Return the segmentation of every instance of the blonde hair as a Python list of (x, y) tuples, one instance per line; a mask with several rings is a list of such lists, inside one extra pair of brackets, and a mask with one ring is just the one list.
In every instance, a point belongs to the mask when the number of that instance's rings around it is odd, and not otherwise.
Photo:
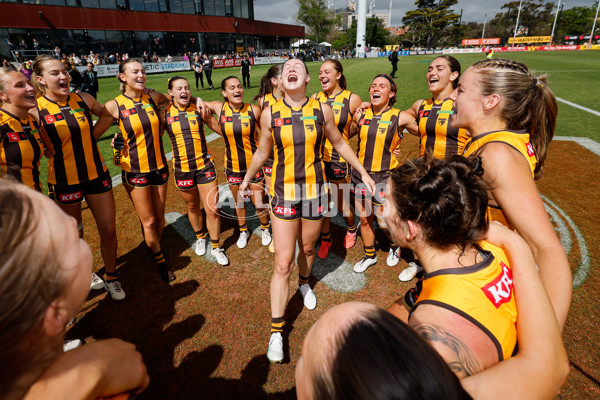
[(0, 363), (4, 366), (0, 375), (0, 386), (9, 393), (12, 385), (31, 365), (36, 356), (36, 349), (30, 344), (39, 334), (46, 309), (64, 292), (66, 285), (58, 260), (58, 254), (53, 241), (45, 236), (39, 227), (40, 212), (39, 207), (34, 200), (36, 196), (43, 196), (15, 181), (0, 177), (0, 254)]
[(497, 94), (502, 97), (503, 103), (500, 117), (507, 122), (507, 130), (525, 130), (530, 134), (531, 142), (537, 157), (537, 164), (534, 171), (535, 179), (541, 178), (547, 150), (555, 132), (558, 109), (556, 98), (547, 84), (548, 80), (547, 75), (538, 76), (531, 72), (526, 65), (513, 60), (503, 59), (486, 59), (473, 64), (471, 68), (478, 74), (478, 81), (481, 93), (486, 96)]
[(135, 62), (140, 64), (143, 68), (143, 64), (135, 59), (130, 58), (125, 61), (120, 63), (119, 66), (119, 72), (118, 72), (116, 77), (117, 79), (120, 83), (120, 89), (121, 93), (125, 93), (126, 87), (126, 82), (122, 80), (121, 81), (120, 75), (125, 73), (127, 65)]
[[(0, 70), (0, 92), (4, 92), (5, 90), (5, 86), (7, 82), (8, 76), (8, 74), (13, 72), (20, 73), (22, 73), (11, 68), (5, 67), (1, 67)], [(3, 102), (1, 98), (0, 99), (0, 106), (2, 106)]]
[(43, 64), (50, 61), (59, 61), (54, 58), (48, 55), (40, 55), (35, 58), (33, 65), (33, 73), (31, 79), (33, 85), (36, 90), (38, 96), (44, 95), (46, 92), (46, 88), (38, 82), (37, 77), (42, 76), (44, 71)]

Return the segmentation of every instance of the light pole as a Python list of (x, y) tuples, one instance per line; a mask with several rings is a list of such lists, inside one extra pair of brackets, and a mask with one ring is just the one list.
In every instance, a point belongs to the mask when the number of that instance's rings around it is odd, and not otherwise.
[(594, 20), (588, 44), (588, 50), (591, 49), (592, 45), (592, 42), (595, 28), (597, 19), (598, 18), (598, 14), (600, 10), (600, 1), (599, 1)]
[(550, 42), (549, 45), (552, 46), (555, 29), (558, 16), (560, 7), (561, 0), (558, 0), (557, 5), (556, 13), (552, 29)]
[(485, 35), (485, 31), (487, 20), (487, 14), (485, 14), (485, 20), (484, 22), (482, 35), (481, 39), (484, 39)]
[(515, 45), (516, 37), (519, 21), (522, 5), (522, 0), (521, 0), (519, 4), (519, 6), (517, 18), (514, 31), (512, 47), (516, 46)]

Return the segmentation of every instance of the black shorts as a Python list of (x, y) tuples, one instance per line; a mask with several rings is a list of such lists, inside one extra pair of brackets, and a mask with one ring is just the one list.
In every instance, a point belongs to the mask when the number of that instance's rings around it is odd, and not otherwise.
[(282, 220), (293, 221), (301, 218), (306, 220), (317, 221), (322, 219), (327, 210), (328, 198), (327, 193), (325, 193), (314, 199), (297, 201), (295, 202), (291, 201), (279, 200), (277, 196), (273, 196), (270, 203), (271, 213), (277, 218)]
[(123, 183), (133, 187), (143, 188), (151, 185), (154, 186), (162, 186), (168, 182), (169, 172), (167, 167), (156, 171), (152, 171), (148, 173), (134, 173), (130, 172), (122, 171), (122, 179)]
[(109, 172), (105, 170), (100, 177), (81, 184), (71, 185), (63, 185), (57, 184), (55, 185), (48, 183), (48, 193), (50, 198), (61, 204), (78, 204), (83, 200), (85, 196), (105, 193), (112, 190), (112, 181)]
[(349, 175), (349, 165), (345, 162), (324, 162), (326, 176), (329, 182), (346, 182)]
[(369, 199), (376, 205), (384, 205), (385, 199), (385, 192), (388, 178), (390, 177), (391, 173), (390, 171), (371, 173), (368, 174), (376, 182), (375, 193), (372, 197), (366, 186), (362, 181), (359, 173), (355, 171), (352, 171), (352, 184), (351, 193), (354, 198), (358, 200)]
[[(227, 180), (230, 185), (237, 186), (241, 185), (246, 174), (246, 171), (238, 173), (231, 171), (225, 170), (226, 174)], [(262, 182), (264, 178), (264, 175), (262, 171), (259, 171), (250, 182), (253, 184), (256, 184)]]
[(194, 188), (198, 185), (205, 185), (213, 182), (217, 179), (217, 175), (214, 166), (210, 166), (199, 170), (188, 172), (174, 171), (175, 183), (179, 190), (186, 191)]

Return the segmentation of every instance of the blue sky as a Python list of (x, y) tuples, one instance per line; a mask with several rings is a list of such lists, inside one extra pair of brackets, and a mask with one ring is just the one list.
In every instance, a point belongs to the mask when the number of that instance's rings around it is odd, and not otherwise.
[[(255, 19), (276, 22), (291, 24), (299, 24), (296, 19), (298, 6), (296, 0), (254, 0)], [(487, 13), (488, 20), (494, 17), (497, 13), (501, 12), (500, 7), (509, 1), (487, 0), (460, 0), (454, 7), (454, 12), (459, 13), (463, 9), (463, 22), (468, 22), (472, 21), (483, 22)], [(414, 1), (406, 0), (392, 0), (392, 26), (401, 26), (403, 17), (406, 11), (415, 9)], [(571, 8), (577, 6), (593, 6), (596, 0), (566, 0), (565, 8)], [(374, 13), (388, 14), (389, 0), (375, 0)], [(333, 0), (333, 8), (341, 8), (346, 6), (348, 0)], [(551, 1), (556, 5), (557, 1)], [(367, 7), (370, 1), (367, 0)]]

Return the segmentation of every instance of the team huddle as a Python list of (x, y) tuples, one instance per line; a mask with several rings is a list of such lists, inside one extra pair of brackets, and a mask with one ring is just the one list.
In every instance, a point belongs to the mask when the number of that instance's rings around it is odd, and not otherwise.
[[(115, 206), (111, 178), (96, 142), (115, 121), (120, 129), (112, 143), (124, 186), (139, 217), (145, 242), (164, 282), (176, 281), (161, 248), (169, 170), (161, 137), (166, 129), (172, 144), (174, 181), (187, 206), (189, 222), (197, 237), (192, 250), (201, 257), (209, 250), (218, 264), (226, 266), (231, 262), (220, 244), (221, 223), (216, 161), (210, 153), (205, 136), (205, 125), (221, 136), (225, 144), (224, 167), (227, 183), (237, 204), (238, 248), (245, 248), (250, 237), (243, 197), (251, 197), (261, 226), (261, 244), (274, 253), (274, 269), (270, 286), (271, 318), (267, 358), (272, 362), (284, 361), (285, 314), (290, 296), (290, 276), (298, 264), (298, 290), (308, 311), (317, 308), (317, 296), (308, 282), (315, 257), (327, 259), (332, 245), (329, 210), (332, 197), (347, 226), (342, 245), (349, 250), (360, 235), (365, 254), (352, 270), (361, 274), (377, 264), (375, 221), (387, 239), (386, 265), (395, 266), (400, 262), (400, 249), (406, 249), (409, 265), (398, 277), (405, 282), (417, 278), (414, 287), (399, 299), (391, 299), (388, 310), (354, 302), (330, 309), (306, 336), (295, 379), (299, 399), (350, 398), (374, 398), (375, 387), (387, 386), (393, 391), (411, 379), (415, 390), (431, 390), (431, 398), (469, 398), (507, 390), (496, 381), (510, 379), (516, 394), (549, 397), (563, 384), (566, 357), (560, 334), (572, 299), (570, 266), (542, 203), (534, 179), (541, 178), (547, 149), (555, 131), (557, 104), (544, 76), (536, 76), (523, 63), (495, 58), (474, 63), (461, 77), (461, 63), (447, 54), (431, 61), (426, 77), (431, 97), (417, 101), (406, 112), (393, 107), (400, 90), (392, 76), (379, 74), (370, 82), (368, 102), (348, 90), (341, 62), (329, 59), (321, 65), (318, 78), (323, 91), (307, 97), (308, 67), (298, 58), (271, 67), (262, 79), (254, 104), (243, 102), (244, 89), (238, 77), (230, 76), (221, 81), (223, 100), (207, 102), (192, 96), (189, 83), (183, 76), (171, 77), (165, 94), (146, 88), (146, 73), (140, 62), (130, 59), (118, 65), (121, 94), (103, 105), (86, 93), (69, 92), (69, 75), (60, 61), (41, 55), (34, 61), (32, 83), (19, 72), (5, 69), (0, 72), (0, 172), (41, 193), (39, 159), (48, 156), (48, 194), (58, 207), (76, 220), (79, 236), (83, 237), (81, 202), (85, 200), (93, 214), (100, 237), (105, 274), (101, 279), (92, 273), (91, 288), (106, 288), (114, 301), (126, 298), (116, 269), (117, 249)], [(419, 158), (399, 161), (399, 149), (405, 132), (419, 137)], [(393, 371), (390, 380), (356, 382), (353, 373)], [(412, 368), (389, 355), (398, 353), (419, 356), (419, 367)], [(374, 343), (368, 338), (374, 325), (380, 338)], [(348, 143), (353, 136), (359, 136), (356, 151)], [(409, 369), (424, 370), (409, 377)], [(547, 363), (558, 366), (548, 372)]]

